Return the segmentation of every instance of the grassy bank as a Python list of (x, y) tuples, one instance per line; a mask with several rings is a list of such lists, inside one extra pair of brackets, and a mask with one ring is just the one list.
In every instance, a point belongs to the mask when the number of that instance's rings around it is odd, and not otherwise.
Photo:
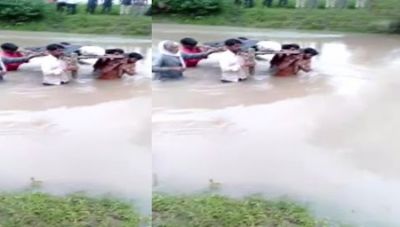
[(25, 192), (27, 193), (4, 194), (0, 194), (0, 227), (23, 227), (27, 226), (42, 227), (65, 227), (92, 226), (133, 227), (138, 226), (144, 221), (130, 204), (122, 201), (108, 198), (92, 198), (82, 195), (72, 195), (64, 197), (59, 197), (41, 193)]
[[(206, 25), (221, 25), (242, 27), (269, 28), (302, 29), (313, 30), (342, 31), (380, 33), (396, 33), (400, 34), (400, 2), (397, 0), (380, 0), (376, 2), (373, 8), (367, 9), (354, 9), (354, 0), (349, 1), (349, 7), (346, 9), (324, 9), (323, 1), (320, 0), (320, 6), (316, 9), (294, 9), (295, 0), (289, 0), (289, 6), (286, 8), (280, 8), (275, 5), (272, 8), (262, 7), (262, 0), (256, 0), (256, 6), (252, 8), (247, 8), (239, 7), (233, 4), (233, 0), (222, 0), (222, 12), (208, 16), (191, 17), (187, 16), (166, 14), (156, 15), (153, 16), (153, 22), (162, 23), (176, 23)], [(275, 0), (273, 4), (277, 4), (278, 0)]]
[(67, 15), (63, 13), (56, 12), (55, 6), (51, 4), (47, 4), (45, 7), (45, 13), (42, 19), (29, 22), (17, 23), (13, 23), (4, 21), (0, 21), (0, 28), (4, 30), (36, 31), (62, 32), (71, 33), (98, 34), (136, 36), (134, 35), (147, 36), (151, 35), (151, 17), (141, 16), (135, 16), (131, 15), (127, 16), (122, 16), (118, 15), (118, 6), (114, 6), (113, 12), (110, 14), (100, 14), (90, 15), (85, 13), (85, 6), (81, 4), (78, 8), (78, 13), (75, 15)]
[(192, 227), (210, 227), (214, 226), (223, 227), (273, 226), (308, 227), (312, 227), (333, 226), (325, 221), (320, 221), (313, 217), (307, 209), (294, 203), (287, 201), (269, 201), (259, 197), (251, 197), (239, 200), (217, 195), (202, 195), (180, 196), (175, 196), (160, 194), (153, 194), (153, 227), (175, 227), (179, 226)]

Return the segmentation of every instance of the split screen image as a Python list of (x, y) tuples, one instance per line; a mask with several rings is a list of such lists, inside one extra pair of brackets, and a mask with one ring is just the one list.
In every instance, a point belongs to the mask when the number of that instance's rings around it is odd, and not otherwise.
[(397, 134), (400, 130), (397, 100), (399, 93), (400, 42), (399, 23), (400, 4), (395, 0), (335, 0), (242, 1), (230, 0), (125, 0), (121, 1), (95, 0), (0, 0), (0, 227), (150, 227), (272, 227), (277, 226), (318, 227), (322, 226), (389, 227), (399, 226), (400, 198), (396, 192), (400, 189)]

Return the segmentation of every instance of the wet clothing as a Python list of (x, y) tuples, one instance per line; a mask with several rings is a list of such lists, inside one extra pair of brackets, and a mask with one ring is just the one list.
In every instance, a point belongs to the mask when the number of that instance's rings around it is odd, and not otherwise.
[[(196, 67), (197, 65), (203, 58), (199, 59), (184, 59), (185, 63), (187, 67)], [(182, 48), (182, 52), (186, 54), (195, 54), (202, 53), (201, 49), (198, 47), (197, 47), (190, 49), (186, 48)], [(206, 56), (205, 58), (207, 58)]]
[(65, 71), (67, 67), (67, 63), (66, 62), (51, 55), (49, 55), (45, 57), (44, 56), (41, 68), (43, 75), (43, 84), (50, 85), (59, 85), (67, 83), (71, 80), (69, 73)]
[[(23, 57), (18, 58), (14, 58), (0, 57), (0, 71), (3, 74), (8, 71), (6, 65), (9, 64), (20, 63), (24, 63), (29, 61), (29, 58)], [(3, 80), (3, 75), (0, 75), (0, 80)]]
[(185, 63), (180, 59), (183, 59), (183, 61), (191, 59), (202, 59), (208, 56), (204, 53), (194, 54), (190, 54), (180, 53), (180, 56), (175, 56), (163, 54), (157, 59), (153, 61), (154, 63), (152, 67), (152, 72), (156, 74), (154, 78), (162, 80), (169, 79), (178, 79), (183, 78), (183, 72), (173, 71), (162, 71), (163, 66), (164, 67), (185, 67)]
[(237, 54), (236, 54), (229, 50), (224, 51), (219, 57), (219, 63), (222, 73), (221, 77), (221, 81), (232, 82), (238, 82), (247, 78), (246, 72), (244, 67), (241, 66), (245, 63), (243, 57)]
[[(1, 52), (0, 55), (1, 57), (12, 58), (10, 59), (16, 58), (20, 58), (24, 56), (19, 52), (12, 52), (14, 53), (6, 52)], [(18, 70), (19, 66), (26, 62), (20, 62), (16, 63), (6, 63), (5, 66), (7, 71), (14, 71)]]

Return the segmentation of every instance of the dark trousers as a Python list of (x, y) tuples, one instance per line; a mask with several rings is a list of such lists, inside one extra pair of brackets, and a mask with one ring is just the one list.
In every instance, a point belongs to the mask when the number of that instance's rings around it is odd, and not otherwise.
[(282, 6), (287, 6), (288, 4), (288, 0), (279, 0), (279, 4), (277, 5)]
[(244, 3), (245, 7), (250, 8), (252, 8), (254, 5), (254, 0), (244, 0)]
[(61, 3), (57, 3), (56, 6), (56, 10), (59, 12), (64, 12), (64, 8), (66, 7), (66, 3), (62, 2)]
[(112, 5), (103, 5), (102, 12), (103, 13), (110, 13), (112, 9)]
[(273, 0), (264, 0), (263, 5), (269, 7), (271, 7), (273, 2)]
[(91, 14), (94, 14), (97, 7), (97, 5), (93, 4), (88, 4), (87, 7), (86, 11)]
[(77, 10), (77, 5), (75, 4), (68, 4), (66, 5), (67, 9), (67, 13), (70, 14), (76, 14)]

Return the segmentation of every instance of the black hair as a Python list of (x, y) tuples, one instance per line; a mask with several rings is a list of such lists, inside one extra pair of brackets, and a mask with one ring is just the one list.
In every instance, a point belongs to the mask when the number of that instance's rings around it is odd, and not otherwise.
[(134, 58), (138, 60), (144, 59), (143, 58), (143, 56), (141, 54), (134, 52), (130, 53), (128, 55), (129, 58)]
[(49, 45), (45, 48), (49, 51), (54, 51), (58, 49), (65, 49), (64, 46), (63, 46), (59, 44), (51, 44)]
[(294, 44), (282, 44), (282, 49), (284, 50), (288, 50), (294, 48), (294, 49), (299, 50), (300, 48), (301, 47), (297, 44), (293, 43)]
[(13, 52), (18, 50), (18, 46), (13, 43), (5, 43), (1, 45), (1, 48), (6, 51), (13, 51)]
[(115, 54), (119, 53), (120, 54), (124, 54), (124, 50), (117, 48), (113, 49), (108, 49), (104, 52), (107, 54)]
[(237, 44), (242, 44), (242, 42), (240, 40), (236, 39), (229, 39), (225, 41), (225, 45), (228, 46), (233, 46)]
[(316, 50), (312, 48), (305, 48), (303, 51), (304, 54), (312, 54), (310, 55), (315, 56), (319, 54), (320, 53)]
[(182, 39), (181, 38), (180, 43), (183, 45), (191, 46), (193, 47), (197, 45), (198, 44), (197, 40), (194, 39), (189, 37), (187, 37)]

